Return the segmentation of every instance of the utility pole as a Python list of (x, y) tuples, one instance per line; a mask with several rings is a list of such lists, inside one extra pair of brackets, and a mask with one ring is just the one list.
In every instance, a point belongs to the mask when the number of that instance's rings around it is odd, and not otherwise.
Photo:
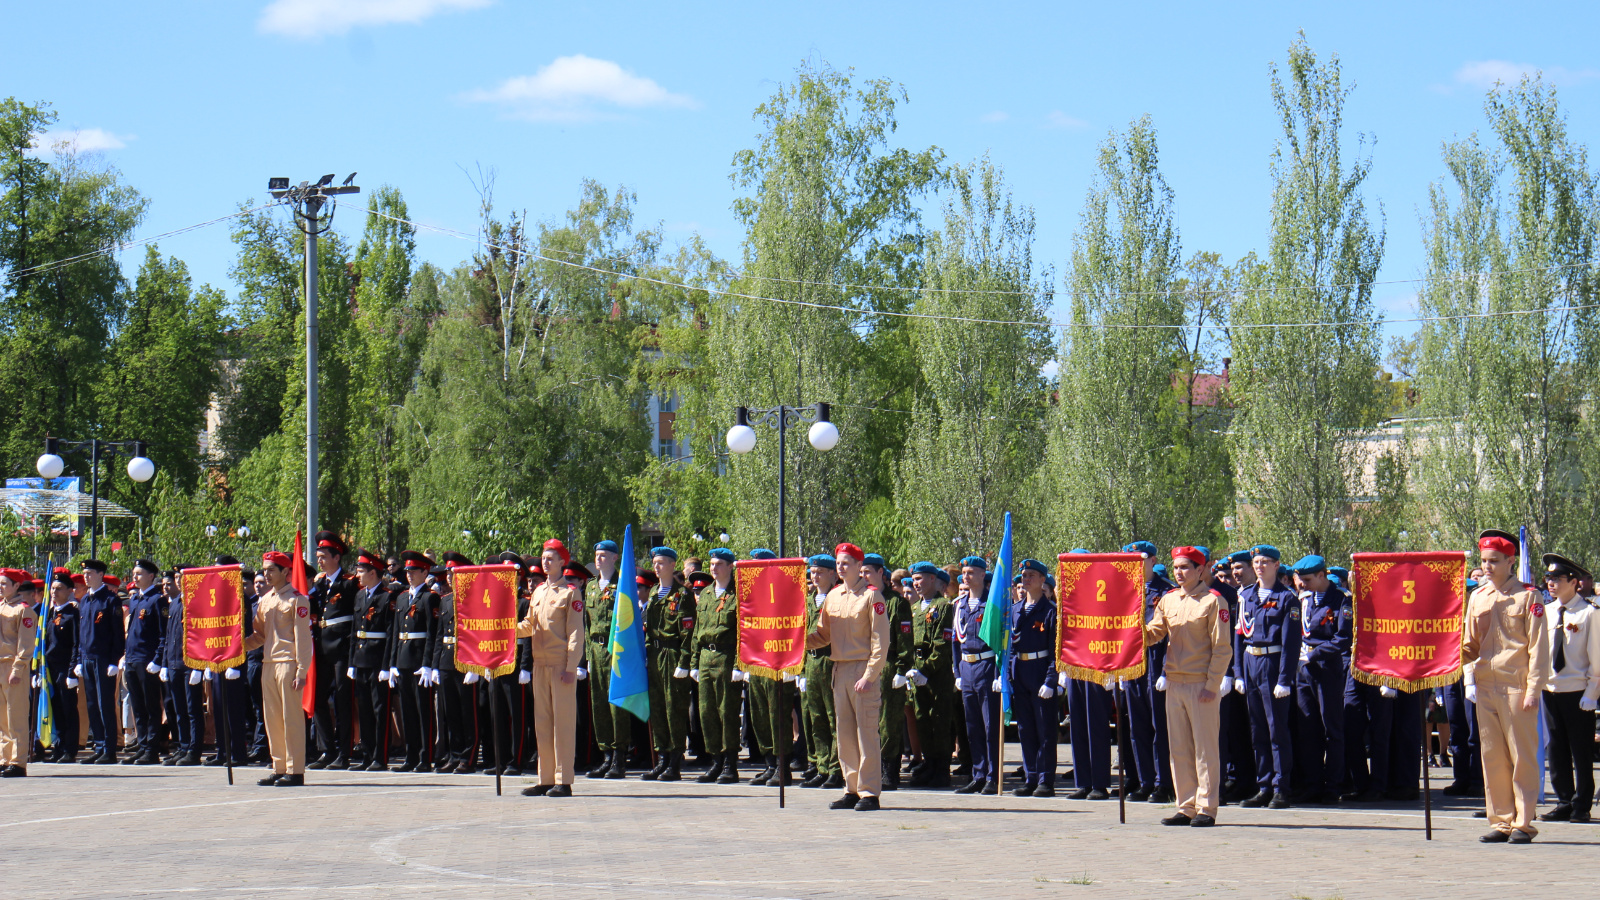
[(304, 246), (306, 337), (306, 523), (304, 545), (308, 563), (314, 560), (314, 543), (311, 539), (319, 529), (319, 513), (318, 338), (318, 236), (330, 229), (337, 202), (337, 195), (359, 193), (359, 187), (352, 184), (356, 173), (352, 173), (341, 185), (333, 185), (334, 174), (325, 175), (317, 183), (303, 182), (291, 188), (287, 177), (269, 178), (269, 194), (291, 206), (296, 226), (307, 236)]

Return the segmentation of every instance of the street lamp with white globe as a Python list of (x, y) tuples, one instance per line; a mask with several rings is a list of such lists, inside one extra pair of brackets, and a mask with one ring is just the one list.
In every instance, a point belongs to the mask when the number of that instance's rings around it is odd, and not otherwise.
[(43, 478), (52, 481), (60, 476), (66, 468), (62, 453), (86, 449), (90, 451), (91, 474), (91, 558), (97, 557), (98, 524), (99, 514), (98, 506), (99, 468), (102, 458), (109, 460), (119, 451), (130, 454), (126, 469), (129, 478), (138, 483), (147, 483), (155, 475), (155, 465), (148, 457), (148, 444), (143, 441), (110, 441), (95, 439), (84, 441), (65, 441), (48, 436), (45, 440), (45, 452), (36, 460), (36, 469)]
[(838, 443), (840, 435), (837, 426), (831, 422), (830, 403), (817, 403), (798, 407), (783, 405), (771, 408), (754, 409), (742, 406), (736, 408), (736, 424), (729, 429), (726, 436), (727, 446), (731, 452), (743, 454), (753, 451), (757, 441), (757, 434), (750, 422), (768, 425), (777, 429), (779, 442), (778, 489), (779, 504), (777, 554), (781, 557), (785, 555), (786, 532), (786, 436), (788, 427), (809, 422), (808, 439), (814, 449), (823, 452), (833, 449)]

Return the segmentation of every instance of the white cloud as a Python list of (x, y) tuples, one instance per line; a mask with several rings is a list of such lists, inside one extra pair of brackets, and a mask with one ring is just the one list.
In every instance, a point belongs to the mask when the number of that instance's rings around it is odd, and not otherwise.
[(985, 123), (999, 123), (1007, 121), (1010, 117), (1009, 114), (1003, 111), (996, 110), (980, 116), (979, 121)]
[(1081, 119), (1067, 115), (1059, 110), (1054, 110), (1046, 118), (1046, 123), (1049, 127), (1056, 128), (1076, 130), (1087, 128), (1089, 123)]
[(670, 92), (651, 79), (633, 74), (614, 62), (578, 54), (558, 58), (531, 75), (510, 78), (494, 89), (472, 91), (463, 96), (470, 102), (496, 103), (510, 108), (515, 115), (535, 121), (582, 122), (616, 117), (615, 109), (696, 108), (699, 104), (691, 97)]
[(1454, 79), (1457, 84), (1483, 89), (1488, 89), (1498, 83), (1510, 86), (1519, 83), (1524, 76), (1532, 77), (1542, 75), (1545, 81), (1559, 85), (1573, 85), (1600, 77), (1600, 70), (1593, 69), (1571, 70), (1559, 66), (1543, 67), (1527, 63), (1519, 63), (1502, 60), (1487, 60), (1467, 62), (1455, 72)]
[(263, 11), (257, 25), (261, 32), (303, 39), (342, 35), (356, 27), (399, 23), (416, 24), (440, 12), (477, 9), (489, 5), (493, 0), (273, 0)]
[(121, 149), (125, 147), (127, 141), (135, 139), (133, 135), (119, 135), (97, 128), (53, 130), (36, 134), (31, 145), (41, 154), (56, 155), (75, 152), (84, 153)]

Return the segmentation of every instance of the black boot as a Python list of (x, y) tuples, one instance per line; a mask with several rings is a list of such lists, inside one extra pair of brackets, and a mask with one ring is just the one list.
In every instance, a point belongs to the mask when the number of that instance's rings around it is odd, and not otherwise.
[(662, 753), (658, 755), (656, 764), (647, 772), (640, 777), (644, 780), (657, 780), (667, 769), (669, 762), (669, 754)]
[(897, 790), (900, 786), (901, 773), (897, 758), (896, 760), (885, 760), (882, 772), (882, 790), (889, 791)]
[(613, 750), (611, 754), (611, 763), (605, 775), (606, 779), (622, 779), (626, 777), (626, 762), (627, 754), (620, 750)]
[(751, 778), (750, 783), (752, 785), (759, 786), (768, 784), (769, 780), (773, 778), (777, 770), (776, 757), (769, 756), (765, 758), (766, 766), (759, 772)]
[(593, 779), (605, 777), (611, 766), (615, 751), (605, 751), (603, 755), (596, 763), (596, 764), (585, 773), (585, 777)]
[(717, 781), (720, 784), (734, 784), (739, 783), (740, 779), (737, 769), (738, 756), (737, 751), (732, 751), (726, 754), (726, 765)]
[(723, 756), (718, 756), (714, 758), (711, 766), (700, 776), (696, 780), (698, 783), (707, 784), (716, 782), (722, 773), (725, 764)]
[(668, 753), (668, 765), (666, 769), (660, 777), (660, 781), (668, 781), (675, 782), (681, 780), (681, 765), (682, 763), (681, 754), (677, 753)]

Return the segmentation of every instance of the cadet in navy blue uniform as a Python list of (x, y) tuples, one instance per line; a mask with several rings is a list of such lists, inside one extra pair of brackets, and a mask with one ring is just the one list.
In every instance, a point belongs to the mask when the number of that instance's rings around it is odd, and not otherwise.
[[(1066, 796), (1073, 800), (1107, 800), (1110, 796), (1110, 725), (1111, 693), (1100, 684), (1090, 681), (1063, 678), (1057, 680), (1066, 692), (1075, 790)], [(1070, 553), (1089, 553), (1087, 549), (1075, 548)]]
[(204, 671), (190, 668), (184, 663), (184, 605), (180, 591), (168, 600), (168, 613), (163, 627), (158, 658), (158, 677), (169, 694), (176, 714), (177, 742), (172, 754), (162, 760), (165, 765), (193, 766), (202, 764), (200, 750), (205, 731), (204, 688), (200, 685)]
[(395, 610), (387, 640), (388, 664), (391, 683), (397, 687), (401, 723), (405, 741), (405, 762), (397, 771), (408, 772), (432, 768), (431, 748), (427, 733), (430, 729), (432, 706), (428, 690), (433, 680), (428, 653), (440, 605), (439, 596), (428, 587), (427, 578), (433, 561), (420, 552), (407, 550), (402, 555), (408, 587), (394, 594)]
[(1280, 552), (1268, 544), (1251, 548), (1251, 561), (1258, 580), (1255, 585), (1242, 591), (1235, 654), (1244, 664), (1242, 671), (1256, 761), (1258, 793), (1240, 804), (1246, 807), (1288, 808), (1289, 775), (1293, 764), (1290, 722), (1302, 637), (1299, 599), (1279, 580)]
[(123, 764), (159, 764), (159, 729), (161, 725), (162, 705), (159, 658), (168, 610), (168, 601), (156, 583), (160, 573), (151, 560), (141, 558), (133, 568), (133, 585), (128, 604), (128, 625), (122, 670), (134, 722), (139, 754), (123, 760)]
[(315, 660), (314, 721), (319, 756), (307, 764), (308, 769), (346, 769), (349, 765), (349, 753), (352, 742), (352, 685), (346, 671), (355, 630), (354, 599), (359, 586), (355, 578), (343, 565), (350, 548), (336, 532), (322, 530), (315, 535), (318, 575), (308, 594), (312, 619)]
[(1002, 776), (996, 765), (995, 751), (999, 733), (999, 695), (993, 686), (998, 679), (996, 653), (979, 636), (987, 598), (984, 587), (988, 564), (980, 557), (973, 556), (962, 559), (961, 580), (967, 591), (958, 600), (955, 615), (955, 641), (954, 666), (961, 697), (971, 757), (971, 780), (955, 792), (998, 794)]
[(368, 550), (362, 550), (357, 553), (356, 571), (360, 586), (355, 596), (353, 611), (356, 623), (345, 675), (355, 685), (354, 696), (361, 742), (353, 751), (350, 769), (365, 771), (387, 771), (386, 742), (390, 696), (390, 675), (386, 663), (389, 631), (394, 609), (394, 599), (383, 583), (384, 564), (382, 559)]
[(1057, 606), (1045, 591), (1047, 567), (1037, 560), (1025, 559), (1020, 563), (1019, 579), (1022, 596), (1014, 602), (1011, 611), (1011, 633), (1010, 680), (1012, 688), (1012, 706), (1022, 749), (1025, 783), (1014, 789), (1017, 796), (1054, 797), (1054, 777), (1057, 760), (1056, 746), (1059, 715), (1055, 696), (1056, 690), (1055, 651), (1057, 632)]
[(475, 772), (476, 741), (471, 718), (475, 709), (475, 683), (480, 679), (474, 674), (460, 672), (455, 666), (456, 646), (456, 610), (452, 579), (447, 575), (451, 568), (474, 565), (470, 559), (457, 551), (447, 551), (442, 555), (447, 573), (440, 581), (439, 607), (428, 652), (428, 662), (435, 684), (435, 771), (470, 774)]
[(51, 706), (58, 740), (45, 761), (66, 763), (75, 761), (80, 742), (78, 703), (79, 678), (73, 674), (80, 625), (79, 606), (73, 597), (73, 583), (69, 570), (59, 567), (53, 574), (50, 589), (49, 608), (45, 614), (46, 619), (44, 655), (52, 682)]
[[(1243, 663), (1235, 651), (1224, 681), (1221, 703), (1221, 752), (1224, 763), (1223, 802), (1235, 802), (1253, 796), (1256, 792), (1256, 769), (1251, 734), (1248, 706), (1244, 696)], [(1257, 578), (1251, 565), (1249, 550), (1240, 550), (1225, 558), (1231, 578), (1226, 591), (1220, 591), (1227, 601), (1231, 621), (1237, 627), (1240, 609), (1240, 597), (1245, 588), (1255, 585)]]
[[(207, 766), (245, 765), (250, 755), (246, 735), (253, 727), (250, 686), (247, 676), (248, 666), (247, 662), (222, 672), (207, 672), (204, 679), (210, 686), (215, 727), (215, 753), (204, 761)], [(243, 620), (243, 636), (253, 635), (253, 571), (241, 569), (241, 608), (245, 613)], [(229, 554), (215, 558), (214, 565), (240, 565), (239, 560)], [(261, 650), (255, 652), (259, 661)]]
[[(1126, 799), (1137, 801), (1173, 802), (1175, 794), (1171, 786), (1171, 769), (1167, 736), (1165, 702), (1155, 696), (1154, 682), (1163, 668), (1168, 641), (1163, 640), (1146, 648), (1146, 674), (1136, 679), (1122, 681), (1117, 692), (1117, 700), (1129, 725), (1127, 736), (1118, 735), (1121, 748), (1134, 763), (1128, 775), (1131, 786)], [(1155, 571), (1157, 548), (1150, 541), (1136, 541), (1123, 547), (1122, 552), (1142, 554), (1144, 561), (1146, 622), (1153, 616), (1156, 602), (1175, 586)]]
[(1302, 597), (1302, 646), (1296, 696), (1299, 718), (1297, 722), (1295, 756), (1306, 780), (1295, 787), (1296, 796), (1322, 805), (1339, 803), (1345, 768), (1343, 692), (1349, 669), (1352, 644), (1353, 608), (1349, 597), (1330, 582), (1324, 558), (1308, 554), (1291, 567)]
[[(253, 650), (247, 650), (245, 670), (252, 709), (250, 731), (250, 761), (263, 765), (269, 765), (271, 760), (265, 728), (264, 701), (262, 685), (264, 650), (259, 647)], [(252, 576), (245, 601), (247, 612), (245, 635), (253, 634), (253, 622), (261, 594), (269, 589), (264, 574), (257, 573)]]

